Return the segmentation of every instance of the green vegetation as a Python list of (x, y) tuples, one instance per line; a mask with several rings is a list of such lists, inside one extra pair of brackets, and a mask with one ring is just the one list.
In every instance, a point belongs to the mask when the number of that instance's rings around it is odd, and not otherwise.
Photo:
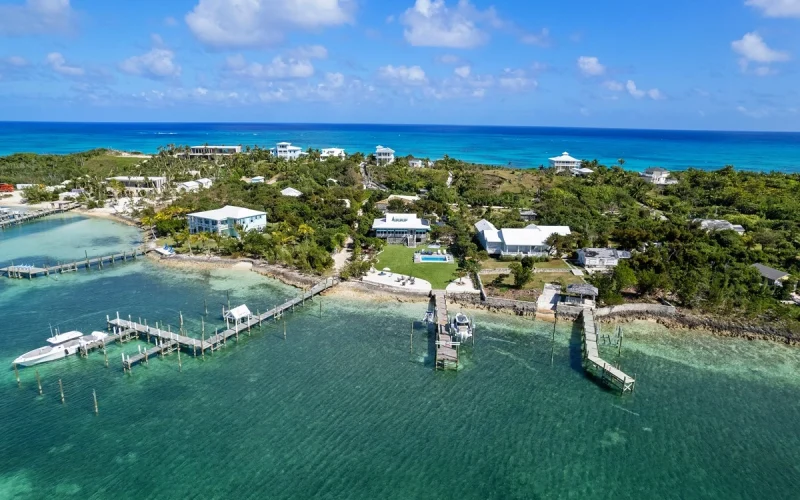
[(434, 289), (444, 289), (452, 281), (458, 278), (456, 273), (458, 266), (454, 263), (413, 263), (413, 254), (417, 249), (396, 245), (387, 245), (379, 255), (375, 267), (379, 270), (390, 268), (392, 273), (411, 276), (429, 281)]
[[(369, 179), (399, 194), (422, 194), (422, 199), (404, 208), (433, 222), (432, 237), (448, 245), (463, 272), (473, 272), (482, 267), (510, 267), (511, 262), (490, 260), (478, 245), (472, 225), (483, 217), (499, 227), (525, 227), (518, 210), (531, 209), (538, 213), (537, 225), (570, 225), (573, 235), (548, 240), (558, 254), (571, 255), (580, 247), (616, 247), (633, 251), (633, 259), (611, 274), (596, 274), (589, 278), (600, 290), (602, 302), (613, 303), (631, 299), (649, 301), (664, 299), (687, 308), (729, 316), (742, 316), (799, 325), (800, 308), (781, 304), (789, 296), (787, 289), (766, 286), (751, 264), (759, 262), (794, 274), (790, 286), (800, 274), (800, 174), (738, 172), (730, 166), (715, 172), (692, 170), (672, 173), (680, 183), (660, 188), (644, 182), (636, 173), (587, 161), (594, 174), (576, 179), (546, 170), (515, 170), (474, 165), (446, 157), (429, 168), (409, 168), (405, 158), (390, 166), (367, 165)], [(21, 154), (0, 158), (0, 182), (54, 184), (70, 178), (88, 191), (93, 203), (121, 193), (102, 179), (112, 175), (165, 175), (171, 183), (199, 176), (214, 178), (213, 188), (183, 195), (169, 190), (139, 214), (163, 236), (172, 236), (180, 249), (257, 257), (320, 273), (332, 267), (331, 255), (352, 238), (355, 258), (344, 270), (345, 276), (362, 276), (385, 243), (369, 235), (372, 220), (382, 214), (374, 205), (390, 193), (362, 189), (361, 155), (322, 161), (317, 150), (293, 162), (271, 157), (267, 150), (246, 147), (245, 152), (216, 162), (184, 158), (183, 148), (167, 147), (149, 160), (115, 157), (102, 150), (63, 156)], [(188, 234), (184, 217), (187, 212), (217, 208), (226, 203), (266, 211), (269, 223), (264, 234), (249, 234), (240, 239)], [(446, 272), (433, 271), (441, 264), (412, 265), (409, 249), (387, 246), (377, 266), (426, 279), (441, 287), (454, 277), (456, 266), (451, 264)], [(732, 231), (706, 232), (691, 221), (696, 218), (724, 219), (746, 228), (743, 237)], [(569, 273), (527, 276), (521, 270), (517, 285), (520, 292), (540, 286), (542, 282), (575, 280)], [(305, 194), (299, 198), (281, 197), (280, 190), (291, 185)], [(250, 184), (240, 180), (260, 174), (272, 184)], [(559, 261), (535, 264), (538, 268), (564, 267)], [(505, 280), (497, 286), (512, 286)]]

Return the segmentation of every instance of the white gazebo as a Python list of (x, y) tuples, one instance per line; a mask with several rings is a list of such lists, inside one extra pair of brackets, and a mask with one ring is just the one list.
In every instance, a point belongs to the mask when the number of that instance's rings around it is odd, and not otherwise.
[(581, 160), (571, 157), (568, 152), (563, 152), (561, 156), (549, 158), (550, 166), (552, 168), (558, 173), (564, 171), (570, 171), (574, 169), (580, 168), (581, 164)]

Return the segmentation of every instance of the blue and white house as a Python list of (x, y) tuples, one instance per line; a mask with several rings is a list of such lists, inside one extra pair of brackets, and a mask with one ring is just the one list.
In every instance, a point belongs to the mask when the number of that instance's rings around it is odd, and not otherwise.
[(297, 159), (301, 156), (305, 154), (300, 147), (293, 146), (288, 142), (280, 142), (276, 144), (276, 147), (270, 150), (272, 155), (280, 158), (284, 158), (288, 160), (293, 159)]
[(201, 212), (192, 213), (188, 215), (189, 229), (191, 234), (206, 232), (228, 235), (238, 237), (237, 226), (241, 226), (245, 232), (253, 230), (261, 231), (266, 227), (267, 219), (265, 212), (258, 211), (240, 207), (232, 206), (226, 206), (219, 209)]
[(406, 244), (413, 247), (418, 243), (426, 242), (431, 229), (430, 222), (426, 219), (421, 219), (415, 214), (393, 214), (387, 213), (383, 218), (375, 219), (372, 228), (377, 238), (387, 239), (387, 243), (394, 244)]

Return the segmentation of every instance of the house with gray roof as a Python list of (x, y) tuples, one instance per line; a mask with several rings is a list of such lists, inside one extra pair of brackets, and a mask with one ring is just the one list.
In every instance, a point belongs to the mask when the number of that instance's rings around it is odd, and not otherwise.
[(759, 263), (756, 263), (751, 266), (756, 269), (769, 286), (782, 286), (782, 282), (786, 280), (790, 275), (790, 274), (784, 271), (772, 268)]
[(732, 230), (741, 235), (745, 234), (745, 230), (743, 226), (737, 224), (733, 224), (726, 220), (706, 219), (694, 219), (693, 222), (698, 223), (703, 230), (708, 231), (717, 231)]
[(578, 263), (582, 266), (588, 269), (595, 269), (599, 270), (612, 268), (617, 266), (622, 259), (631, 259), (631, 252), (609, 248), (582, 248), (577, 251), (578, 257)]

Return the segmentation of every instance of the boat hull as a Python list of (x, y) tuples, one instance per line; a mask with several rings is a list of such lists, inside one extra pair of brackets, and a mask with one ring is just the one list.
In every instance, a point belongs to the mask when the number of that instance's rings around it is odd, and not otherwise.
[(42, 348), (25, 354), (14, 360), (13, 364), (24, 367), (28, 367), (65, 358), (76, 353), (78, 349), (77, 342), (76, 345), (64, 346), (55, 346), (51, 348)]

